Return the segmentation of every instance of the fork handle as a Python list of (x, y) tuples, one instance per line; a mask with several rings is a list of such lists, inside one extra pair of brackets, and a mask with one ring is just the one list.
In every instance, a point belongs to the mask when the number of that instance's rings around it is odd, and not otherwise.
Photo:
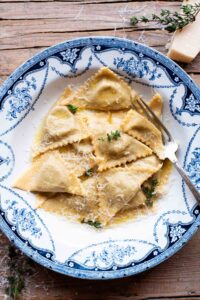
[(189, 177), (184, 170), (180, 165), (178, 162), (178, 161), (174, 162), (173, 162), (175, 167), (185, 182), (195, 198), (198, 202), (200, 205), (200, 194), (196, 187), (194, 185), (191, 181)]

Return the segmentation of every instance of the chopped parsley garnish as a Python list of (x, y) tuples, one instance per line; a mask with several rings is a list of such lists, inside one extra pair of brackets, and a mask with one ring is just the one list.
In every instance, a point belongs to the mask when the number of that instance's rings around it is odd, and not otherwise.
[(83, 223), (87, 224), (96, 228), (101, 228), (102, 227), (100, 222), (99, 221), (95, 221), (89, 220), (87, 221), (83, 219), (81, 222), (82, 223)]
[[(109, 142), (111, 142), (113, 140), (117, 140), (120, 136), (121, 138), (121, 135), (119, 131), (117, 130), (115, 131), (111, 131), (111, 133), (107, 133), (107, 140)], [(106, 138), (102, 137), (98, 138), (99, 141), (105, 141), (106, 139)]]
[(91, 167), (91, 169), (86, 170), (85, 175), (89, 177), (93, 176), (94, 171)]
[(155, 189), (158, 184), (158, 183), (157, 179), (152, 179), (149, 184), (149, 186), (143, 186), (142, 190), (144, 193), (146, 197), (145, 203), (148, 207), (152, 207), (153, 205), (153, 197), (154, 199), (156, 192), (155, 194)]
[(117, 140), (120, 136), (121, 138), (121, 135), (119, 131), (117, 130), (115, 131), (111, 131), (111, 133), (109, 134), (107, 134), (107, 138), (110, 143), (112, 140)]
[(74, 114), (75, 114), (78, 108), (78, 107), (75, 106), (71, 104), (68, 104), (67, 106), (70, 111)]

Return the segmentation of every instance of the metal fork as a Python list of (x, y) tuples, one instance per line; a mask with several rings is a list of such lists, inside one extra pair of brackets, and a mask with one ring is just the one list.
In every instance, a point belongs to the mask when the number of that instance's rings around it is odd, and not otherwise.
[[(197, 201), (200, 203), (200, 194), (194, 185), (191, 181), (189, 177), (184, 170), (180, 165), (176, 156), (176, 152), (178, 148), (178, 145), (168, 130), (156, 115), (144, 101), (140, 98), (139, 97), (136, 101), (139, 106), (142, 110), (143, 112), (151, 122), (158, 125), (160, 131), (161, 128), (165, 133), (166, 137), (165, 136), (161, 130), (164, 145), (165, 153), (165, 158), (167, 158), (172, 162), (179, 173), (185, 182)], [(141, 113), (138, 110), (137, 106), (133, 103), (132, 102), (132, 106), (137, 112)]]

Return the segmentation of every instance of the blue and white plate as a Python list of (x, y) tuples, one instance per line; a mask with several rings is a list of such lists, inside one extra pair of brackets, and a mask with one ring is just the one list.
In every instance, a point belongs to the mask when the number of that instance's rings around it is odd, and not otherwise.
[(172, 171), (162, 199), (158, 200), (153, 211), (123, 223), (114, 225), (109, 228), (98, 230), (84, 224), (80, 224), (59, 216), (40, 210), (34, 211), (35, 199), (32, 194), (12, 188), (12, 183), (29, 164), (30, 150), (34, 135), (41, 120), (62, 91), (68, 84), (79, 85), (103, 66), (108, 66), (123, 77), (148, 100), (155, 91), (160, 93), (164, 100), (164, 122), (180, 145), (178, 156), (180, 162), (187, 171), (195, 185), (200, 189), (200, 91), (190, 77), (175, 63), (158, 52), (145, 46), (129, 40), (110, 37), (93, 37), (76, 39), (51, 47), (35, 56), (18, 68), (0, 88), (0, 192), (1, 196), (0, 207), (0, 228), (12, 242), (26, 254), (43, 266), (64, 274), (76, 277), (91, 279), (112, 279), (131, 275), (141, 272), (159, 264), (179, 250), (193, 235), (200, 224), (200, 209), (186, 186), (176, 172)]

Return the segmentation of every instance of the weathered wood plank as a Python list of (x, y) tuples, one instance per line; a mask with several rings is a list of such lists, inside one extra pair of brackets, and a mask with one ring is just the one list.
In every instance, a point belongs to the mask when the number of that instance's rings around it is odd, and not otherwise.
[(7, 278), (8, 264), (8, 251), (9, 243), (6, 237), (0, 231), (0, 296), (2, 296), (2, 293), (4, 293), (4, 289), (5, 289), (7, 282)]
[[(5, 76), (11, 74), (15, 69), (18, 66), (33, 55), (37, 53), (46, 47), (51, 45), (55, 43), (63, 42), (65, 40), (73, 38), (77, 36), (91, 36), (92, 32), (84, 32), (80, 33), (52, 33), (46, 34), (38, 33), (35, 38), (35, 40), (33, 39), (34, 35), (30, 35), (24, 36), (20, 44), (20, 39), (16, 39), (15, 41), (9, 40), (8, 43), (0, 46), (10, 50), (0, 50), (0, 75)], [(165, 45), (169, 37), (168, 33), (160, 31), (145, 31), (147, 32), (139, 31), (129, 31), (119, 30), (115, 31), (101, 31), (95, 32), (95, 35), (114, 35), (121, 37), (126, 37), (140, 42), (145, 43), (150, 46), (165, 54), (167, 51)], [(185, 66), (184, 67), (185, 70), (190, 73), (200, 73), (200, 55), (192, 63)], [(18, 48), (21, 46), (22, 49), (11, 49), (14, 48)], [(32, 45), (35, 44), (35, 47)], [(31, 41), (34, 40), (34, 42)]]
[(195, 74), (191, 73), (190, 75), (191, 77), (200, 88), (200, 74)]
[(44, 19), (66, 19), (68, 22), (68, 27), (77, 30), (82, 30), (82, 25), (87, 26), (87, 30), (91, 30), (91, 24), (93, 30), (97, 29), (110, 28), (117, 26), (121, 27), (129, 24), (129, 19), (133, 14), (138, 16), (142, 14), (149, 14), (152, 12), (160, 11), (162, 8), (174, 10), (178, 10), (180, 6), (179, 2), (166, 2), (168, 1), (157, 2), (145, 1), (141, 6), (141, 2), (115, 3), (107, 3), (105, 8), (105, 3), (97, 3), (84, 5), (83, 3), (73, 2), (74, 3), (62, 2), (48, 2), (48, 8), (46, 2), (40, 2), (39, 6), (37, 2), (31, 2), (17, 3), (13, 2), (11, 6), (6, 3), (0, 3), (0, 19), (5, 20), (11, 20)]
[[(72, 39), (76, 37), (89, 36), (95, 35), (99, 36), (106, 35), (114, 35), (120, 37), (126, 37), (138, 41), (142, 42), (152, 47), (163, 47), (163, 50), (171, 35), (165, 31), (159, 30), (137, 31), (130, 29), (117, 29), (102, 31), (95, 31), (97, 32), (92, 31), (74, 32), (57, 32), (45, 31), (46, 28), (44, 28), (41, 25), (40, 31), (36, 31), (36, 28), (33, 31), (35, 32), (28, 32), (25, 34), (18, 34), (17, 32), (15, 36), (0, 37), (0, 50), (23, 48), (40, 47), (47, 47), (52, 45), (63, 41), (68, 39)], [(38, 26), (37, 30), (39, 30)]]
[[(126, 2), (126, 3), (133, 2), (137, 2), (137, 0), (44, 0), (40, 1), (42, 0), (0, 0), (0, 4), (2, 1), (2, 3), (19, 2), (64, 2), (73, 3), (75, 2), (86, 5), (87, 4), (92, 4), (105, 3), (105, 2), (106, 1), (106, 3), (121, 3)], [(160, 0), (161, 3), (161, 1), (170, 2), (182, 2), (182, 0), (175, 0), (177, 1), (171, 0), (167, 0), (169, 1), (164, 0)], [(143, 0), (145, 1), (140, 1), (142, 2), (149, 1), (147, 0)], [(155, 1), (159, 2), (156, 0), (152, 0), (152, 2)]]
[[(200, 296), (195, 296), (195, 298), (194, 298), (190, 296), (186, 297), (173, 297), (173, 299), (186, 300), (191, 300), (191, 299), (195, 300), (199, 300), (200, 298)], [(166, 297), (162, 297), (162, 300), (167, 300), (172, 300), (171, 296), (170, 298)], [(147, 300), (149, 299), (150, 300), (161, 300), (160, 298), (148, 298)]]
[[(79, 0), (41, 0), (43, 1), (39, 0), (19, 0), (21, 1), (17, 0), (0, 0), (0, 4), (2, 1), (3, 3), (18, 2), (66, 2), (71, 3), (69, 2), (73, 3), (74, 2), (86, 4), (93, 3), (93, 4), (100, 3), (105, 3), (105, 0), (81, 0), (83, 1)], [(130, 2), (130, 1), (134, 2), (134, 0), (133, 1), (131, 0), (106, 0), (106, 2), (115, 2), (113, 3), (122, 2)], [(180, 1), (182, 0), (178, 0), (176, 1)], [(164, 0), (160, 0), (162, 1)]]
[(26, 60), (41, 50), (43, 49), (31, 48), (29, 49), (11, 50), (1, 51), (0, 54), (0, 76), (10, 75), (15, 69), (15, 68), (21, 64)]
[(1, 76), (0, 74), (0, 85), (4, 83), (3, 82), (7, 79), (8, 76)]
[[(102, 299), (111, 300), (120, 300), (159, 299), (164, 297), (176, 299), (176, 297), (188, 297), (188, 299), (200, 297), (200, 287), (199, 283), (200, 279), (200, 274), (199, 270), (200, 266), (199, 255), (200, 230), (187, 245), (177, 254), (159, 266), (144, 273), (124, 279), (114, 280), (105, 282), (95, 281), (86, 281), (72, 278), (54, 273), (39, 266), (35, 266), (35, 270), (32, 275), (25, 278), (25, 285), (26, 287), (23, 293), (23, 299), (30, 300), (52, 300), (56, 299), (63, 300), (98, 300)], [(4, 291), (0, 289), (0, 297), (3, 297)]]
[[(19, 0), (21, 1), (17, 0), (0, 0), (0, 4), (2, 1), (3, 3), (18, 2), (66, 2), (70, 3), (75, 2), (86, 4), (90, 4), (93, 3), (91, 4), (101, 3), (105, 3), (105, 0), (74, 0), (44, 0), (40, 1), (42, 0)], [(130, 1), (134, 2), (134, 0), (133, 1), (131, 0), (106, 0), (106, 2), (111, 2), (115, 3), (120, 2), (130, 2)], [(180, 2), (182, 0), (176, 0)], [(154, 1), (156, 0), (152, 0)], [(160, 0), (162, 1), (164, 0)]]
[[(70, 23), (68, 19), (53, 19), (44, 19), (22, 20), (6, 20), (0, 21), (1, 30), (0, 35), (1, 43), (4, 43), (4, 39), (15, 39), (16, 37), (19, 39), (25, 35), (43, 33), (63, 33), (67, 32), (76, 35), (80, 33), (88, 31), (94, 34), (99, 30), (112, 30), (121, 28), (133, 30), (140, 30), (147, 29), (143, 27), (137, 28), (132, 28), (128, 22), (125, 27), (121, 24), (116, 25), (112, 26), (103, 22), (104, 21), (98, 22), (96, 28), (91, 29), (89, 25), (90, 21), (86, 20), (82, 22), (82, 26), (79, 24), (75, 25)], [(103, 26), (102, 22), (105, 24)], [(154, 29), (159, 29), (158, 27)], [(34, 37), (37, 38), (37, 36)]]

